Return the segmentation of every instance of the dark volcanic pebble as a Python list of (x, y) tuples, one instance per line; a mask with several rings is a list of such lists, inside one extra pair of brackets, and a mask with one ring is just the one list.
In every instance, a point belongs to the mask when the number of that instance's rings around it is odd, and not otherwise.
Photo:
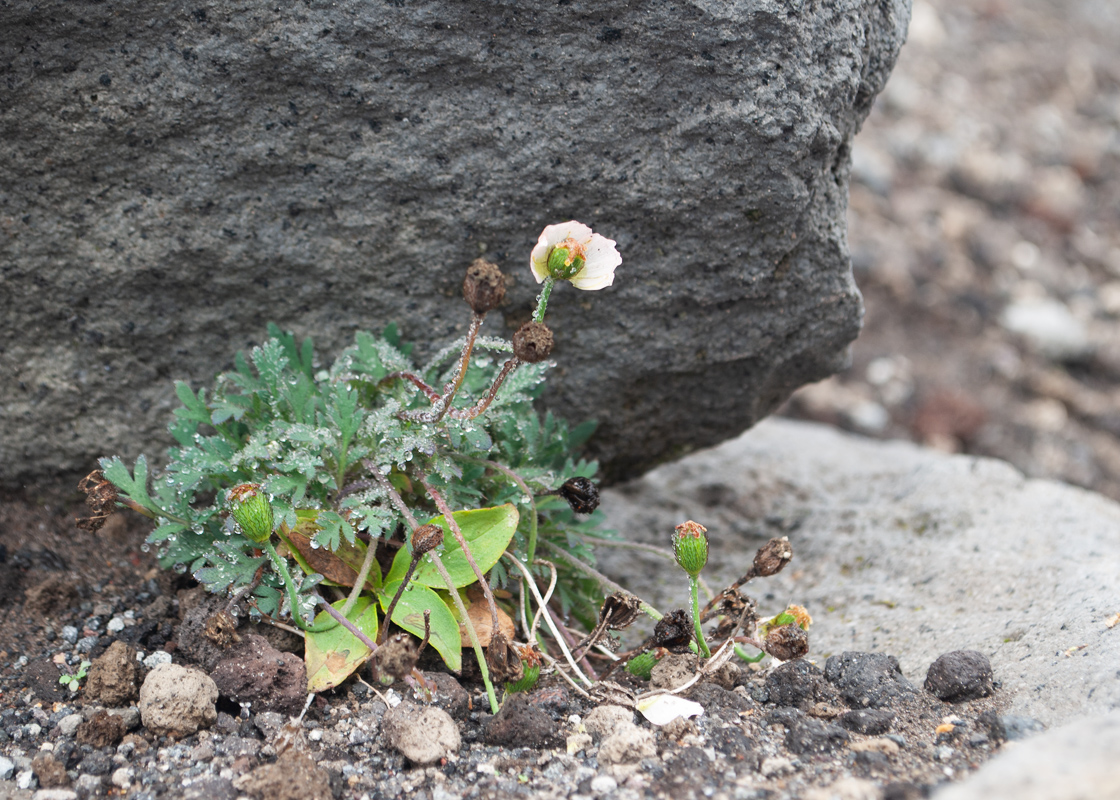
[(846, 712), (837, 719), (840, 725), (850, 731), (866, 735), (880, 735), (888, 731), (895, 716), (894, 712), (883, 709), (859, 709)]
[(239, 643), (227, 650), (228, 656), (220, 661), (212, 671), (211, 676), (221, 695), (239, 703), (251, 703), (253, 708), (262, 711), (274, 711), (291, 714), (298, 713), (305, 701), (307, 680), (305, 662), (295, 654), (279, 652), (262, 637), (255, 634), (246, 634)]
[(938, 657), (930, 666), (924, 684), (925, 689), (944, 701), (956, 701), (971, 700), (989, 696), (993, 690), (993, 672), (988, 658), (980, 652), (973, 650), (959, 650), (946, 653)]
[(849, 652), (837, 656), (832, 656), (827, 659), (825, 667), (825, 678), (837, 688), (845, 701), (854, 708), (880, 708), (889, 704), (891, 700), (902, 695), (915, 692), (913, 685), (903, 676), (897, 657), (879, 653)]
[(837, 692), (825, 679), (824, 674), (819, 668), (802, 658), (779, 665), (766, 676), (766, 685), (769, 702), (782, 707), (806, 707), (818, 701), (833, 701), (837, 699)]
[(724, 754), (731, 761), (743, 766), (752, 771), (757, 771), (762, 758), (755, 748), (755, 743), (737, 727), (732, 725), (725, 728), (718, 729), (711, 734), (711, 742), (715, 749)]
[(527, 697), (519, 693), (507, 698), (499, 712), (485, 727), (485, 739), (487, 744), (539, 748), (558, 744), (560, 740), (558, 724), (545, 711), (531, 703)]
[(800, 710), (790, 708), (773, 710), (766, 718), (768, 722), (785, 725), (786, 730), (785, 745), (792, 752), (799, 755), (829, 752), (841, 746), (849, 740), (849, 734), (837, 725), (826, 723), (806, 715)]
[(454, 677), (446, 673), (438, 672), (425, 672), (424, 677), (430, 682), (434, 683), (436, 688), (432, 692), (432, 703), (444, 710), (453, 718), (460, 721), (467, 719), (470, 709), (470, 699), (468, 694)]

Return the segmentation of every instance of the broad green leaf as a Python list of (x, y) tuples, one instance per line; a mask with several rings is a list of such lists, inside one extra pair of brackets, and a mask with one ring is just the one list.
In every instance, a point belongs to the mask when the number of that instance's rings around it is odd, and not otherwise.
[[(344, 626), (339, 625), (324, 632), (307, 632), (305, 642), (305, 659), (309, 693), (321, 692), (337, 686), (364, 663), (371, 654), (369, 648)], [(378, 632), (378, 617), (377, 606), (367, 597), (361, 597), (346, 617), (371, 640), (375, 640)], [(326, 611), (321, 611), (316, 617), (316, 624), (333, 618)], [(346, 600), (341, 600), (331, 605), (337, 610), (341, 610)]]
[[(461, 670), (462, 662), (459, 625), (451, 611), (439, 595), (430, 589), (413, 581), (404, 592), (393, 611), (392, 622), (415, 636), (424, 637), (424, 610), (430, 611), (430, 643), (441, 656), (449, 669), (457, 673)], [(383, 592), (377, 596), (382, 607), (385, 611), (401, 583), (399, 579), (385, 584)]]
[[(509, 544), (517, 527), (519, 515), (515, 506), (507, 504), (502, 506), (454, 512), (453, 516), (469, 546), (476, 563), (483, 574), (492, 568)], [(445, 536), (441, 559), (455, 586), (460, 587), (476, 582), (477, 578), (458, 543), (452, 535), (447, 520), (441, 515), (428, 522), (443, 527)], [(430, 559), (424, 557), (417, 566), (412, 581), (429, 587), (446, 588), (442, 578)], [(406, 574), (411, 558), (408, 548), (400, 548), (385, 581), (400, 581)]]

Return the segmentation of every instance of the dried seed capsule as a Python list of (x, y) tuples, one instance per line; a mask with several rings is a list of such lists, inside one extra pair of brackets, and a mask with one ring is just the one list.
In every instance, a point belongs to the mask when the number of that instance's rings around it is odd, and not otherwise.
[(706, 528), (693, 521), (689, 521), (676, 527), (672, 539), (675, 557), (678, 565), (694, 578), (698, 577), (707, 562), (709, 547)]
[(476, 314), (484, 314), (500, 305), (505, 295), (505, 287), (502, 273), (496, 264), (479, 258), (468, 267), (462, 288), (464, 299)]
[(638, 597), (622, 592), (615, 592), (605, 598), (599, 613), (599, 624), (611, 630), (622, 630), (630, 626), (637, 618), (641, 611), (641, 602)]
[(273, 510), (261, 484), (247, 484), (237, 485), (230, 490), (227, 500), (232, 514), (245, 536), (254, 542), (259, 544), (269, 540), (274, 526)]
[(542, 323), (532, 321), (524, 324), (513, 336), (512, 341), (514, 355), (520, 360), (526, 363), (536, 363), (542, 361), (550, 355), (554, 345), (554, 338), (550, 329)]
[(808, 652), (809, 646), (808, 635), (799, 625), (792, 623), (772, 628), (767, 632), (764, 649), (772, 656), (782, 661), (789, 661), (802, 657)]
[(444, 540), (444, 531), (440, 526), (433, 524), (426, 524), (416, 529), (412, 535), (412, 551), (414, 555), (418, 557), (431, 551), (440, 546)]
[(753, 564), (753, 571), (756, 576), (765, 577), (776, 574), (781, 571), (792, 558), (792, 548), (787, 537), (781, 537), (771, 539), (757, 551)]
[(524, 676), (524, 666), (520, 655), (501, 631), (493, 634), (486, 648), (486, 659), (492, 680), (499, 683), (520, 681)]
[(118, 498), (117, 488), (105, 478), (101, 470), (95, 470), (85, 477), (78, 485), (79, 490), (86, 494), (86, 505), (90, 508), (92, 513), (90, 517), (75, 519), (76, 524), (79, 529), (87, 530), (92, 533), (98, 531), (115, 511)]
[(576, 476), (570, 479), (563, 484), (558, 491), (559, 495), (567, 502), (574, 512), (584, 514), (590, 514), (598, 507), (600, 500), (598, 487), (588, 478)]
[(652, 645), (656, 647), (662, 647), (674, 653), (686, 652), (693, 636), (693, 625), (690, 616), (682, 609), (676, 609), (670, 612), (657, 622), (652, 639)]

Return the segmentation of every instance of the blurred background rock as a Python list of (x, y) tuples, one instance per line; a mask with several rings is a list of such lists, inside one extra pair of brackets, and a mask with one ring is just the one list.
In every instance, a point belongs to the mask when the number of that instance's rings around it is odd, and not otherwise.
[(1003, 457), (1030, 476), (1054, 477), (1120, 498), (1120, 47), (1120, 4), (1104, 1), (920, 0), (914, 4), (908, 40), (892, 76), (854, 145), (849, 234), (856, 275), (868, 312), (849, 371), (799, 391), (784, 410), (789, 416), (824, 421), (876, 437), (912, 439), (943, 450)]

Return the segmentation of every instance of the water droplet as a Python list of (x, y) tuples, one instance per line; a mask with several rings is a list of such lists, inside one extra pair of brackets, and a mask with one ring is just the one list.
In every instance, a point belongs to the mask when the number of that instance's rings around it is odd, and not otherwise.
[(146, 553), (150, 552), (150, 545), (147, 543), (143, 543), (140, 548), (142, 552)]

